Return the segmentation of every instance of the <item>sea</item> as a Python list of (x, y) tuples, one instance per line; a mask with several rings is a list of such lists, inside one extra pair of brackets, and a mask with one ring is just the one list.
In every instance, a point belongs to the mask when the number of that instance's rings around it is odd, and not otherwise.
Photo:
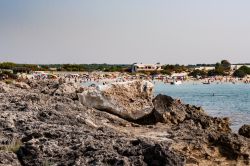
[(250, 124), (250, 84), (238, 83), (233, 84), (231, 83), (219, 83), (203, 84), (199, 82), (187, 82), (180, 85), (174, 85), (166, 84), (162, 82), (155, 82), (155, 95), (160, 94), (165, 94), (177, 99), (181, 99), (184, 103), (200, 106), (204, 109), (206, 113), (212, 116), (219, 117), (230, 117), (231, 126), (230, 126), (233, 132), (237, 132), (240, 127), (244, 124)]
[[(194, 81), (184, 82), (180, 85), (172, 85), (161, 82), (154, 81), (155, 86), (154, 91), (155, 96), (158, 94), (163, 94), (168, 95), (176, 99), (180, 99), (182, 101), (187, 104), (193, 104), (191, 105), (201, 106), (207, 114), (216, 117), (229, 117), (231, 125), (230, 126), (233, 132), (237, 132), (240, 127), (244, 124), (250, 124), (250, 84), (238, 83), (233, 84), (231, 83), (219, 83), (203, 84), (200, 82)], [(96, 84), (102, 84), (102, 82), (97, 83), (95, 82), (90, 82), (82, 84), (87, 86), (93, 83)]]

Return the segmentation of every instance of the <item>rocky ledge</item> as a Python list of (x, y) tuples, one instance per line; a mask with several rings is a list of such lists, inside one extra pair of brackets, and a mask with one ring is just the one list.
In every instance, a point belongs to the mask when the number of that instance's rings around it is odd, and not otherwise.
[(27, 81), (27, 82), (7, 84), (0, 82), (0, 165), (99, 165), (155, 165), (246, 165), (250, 165), (250, 148), (249, 125), (243, 126), (237, 134), (231, 132), (228, 118), (209, 117), (202, 108), (186, 104), (165, 95), (160, 95), (153, 97), (153, 88), (151, 82), (139, 82), (119, 83), (97, 88), (84, 88), (72, 83), (59, 83), (55, 81)]

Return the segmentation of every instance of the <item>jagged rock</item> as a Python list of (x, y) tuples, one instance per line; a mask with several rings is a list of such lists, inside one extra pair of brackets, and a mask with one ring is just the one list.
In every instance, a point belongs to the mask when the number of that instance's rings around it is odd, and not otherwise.
[(239, 130), (238, 133), (243, 136), (249, 138), (250, 138), (250, 125), (245, 125), (247, 124), (243, 125)]
[(229, 122), (228, 118), (219, 118), (215, 117), (215, 118), (211, 117), (204, 113), (204, 111), (199, 107), (187, 105), (183, 103), (179, 100), (173, 99), (172, 97), (164, 95), (159, 94), (153, 99), (154, 109), (153, 113), (157, 122), (159, 122), (171, 124), (178, 124), (186, 120), (190, 120), (194, 122), (194, 123), (193, 127), (197, 127), (201, 126), (202, 129), (211, 129), (226, 132), (230, 132), (231, 130), (229, 126)]
[(19, 88), (26, 89), (30, 89), (30, 86), (27, 84), (23, 82), (15, 82), (14, 85)]
[(239, 135), (231, 133), (227, 133), (229, 134), (222, 134), (215, 142), (216, 145), (219, 146), (220, 153), (228, 158), (228, 159), (233, 160), (239, 160), (243, 162), (247, 165), (250, 164), (250, 141), (245, 140), (248, 138), (245, 138)]
[[(18, 88), (9, 84), (10, 91), (7, 93), (0, 93), (0, 159), (4, 165), (14, 165), (19, 162), (22, 165), (116, 165), (199, 165), (249, 165), (249, 139), (236, 134), (235, 135), (230, 131), (228, 119), (217, 118), (208, 116), (201, 108), (185, 104), (169, 97), (158, 97), (155, 110), (148, 114), (144, 117), (145, 123), (143, 124), (123, 118), (110, 113), (93, 108), (90, 103), (81, 104), (80, 101), (73, 98), (67, 94), (76, 94), (80, 89), (66, 91), (62, 90), (58, 90), (60, 85), (57, 81), (32, 80), (27, 83), (32, 88), (28, 89)], [(96, 91), (94, 87), (84, 89), (82, 91), (99, 93), (107, 99), (111, 99), (119, 106), (133, 110), (133, 108), (142, 108), (138, 103), (148, 105), (153, 109), (152, 98), (152, 89), (143, 87), (143, 83), (136, 83), (132, 86), (126, 84), (105, 86)], [(159, 112), (157, 120), (160, 121), (163, 116), (159, 116), (168, 111), (172, 112), (167, 119), (167, 123), (153, 123), (149, 125), (149, 121), (156, 118), (155, 111)], [(3, 147), (10, 147), (15, 153), (10, 152), (5, 152)], [(13, 143), (13, 139), (18, 140), (18, 144)], [(53, 94), (57, 90), (62, 93)]]
[(0, 166), (21, 166), (21, 165), (15, 153), (6, 151), (0, 151)]
[(55, 92), (54, 91), (54, 95), (62, 96), (66, 96), (70, 98), (75, 99), (77, 98), (77, 93), (79, 88), (80, 88), (77, 84), (70, 82), (68, 83), (59, 84), (59, 86)]
[(82, 104), (101, 110), (117, 115), (125, 119), (136, 120), (141, 118), (151, 113), (153, 109), (153, 105), (151, 101), (153, 94), (153, 84), (147, 81), (129, 81), (131, 82), (119, 83), (113, 83), (109, 85), (98, 86), (97, 89), (90, 88), (82, 93), (78, 94), (79, 99)]
[(180, 100), (175, 100), (169, 96), (159, 94), (153, 99), (154, 109), (154, 115), (157, 121), (167, 123), (172, 123), (176, 124), (183, 121), (185, 118), (187, 113), (186, 112), (186, 106), (179, 101)]

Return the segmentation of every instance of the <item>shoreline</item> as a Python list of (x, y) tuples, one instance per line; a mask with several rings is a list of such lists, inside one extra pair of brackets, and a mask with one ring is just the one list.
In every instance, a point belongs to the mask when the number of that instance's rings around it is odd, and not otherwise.
[[(150, 82), (133, 81), (129, 83), (115, 84), (103, 89), (90, 88), (84, 89), (74, 83), (60, 83), (55, 80), (31, 80), (24, 82), (18, 82), (8, 85), (0, 82), (1, 114), (0, 121), (2, 134), (1, 140), (11, 140), (0, 146), (4, 151), (0, 152), (8, 157), (5, 164), (9, 161), (29, 165), (49, 163), (56, 164), (90, 165), (94, 162), (98, 165), (112, 165), (116, 164), (127, 165), (135, 164), (144, 165), (195, 165), (235, 164), (248, 165), (250, 161), (250, 138), (231, 132), (227, 118), (212, 117), (206, 114), (202, 108), (184, 103), (169, 96), (161, 95), (152, 98), (152, 87)], [(16, 150), (7, 148), (16, 145)]]

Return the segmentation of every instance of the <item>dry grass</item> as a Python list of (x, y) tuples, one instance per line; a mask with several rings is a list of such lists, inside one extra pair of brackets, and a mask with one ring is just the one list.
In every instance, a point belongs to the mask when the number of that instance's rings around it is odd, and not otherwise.
[(21, 140), (17, 139), (13, 139), (11, 143), (7, 145), (2, 145), (0, 148), (2, 150), (9, 152), (17, 153), (17, 152), (20, 148), (20, 147), (22, 144)]
[(53, 165), (48, 159), (44, 159), (46, 160), (42, 163), (42, 166), (49, 166)]
[(7, 84), (12, 84), (13, 80), (9, 79), (7, 79), (3, 81)]

